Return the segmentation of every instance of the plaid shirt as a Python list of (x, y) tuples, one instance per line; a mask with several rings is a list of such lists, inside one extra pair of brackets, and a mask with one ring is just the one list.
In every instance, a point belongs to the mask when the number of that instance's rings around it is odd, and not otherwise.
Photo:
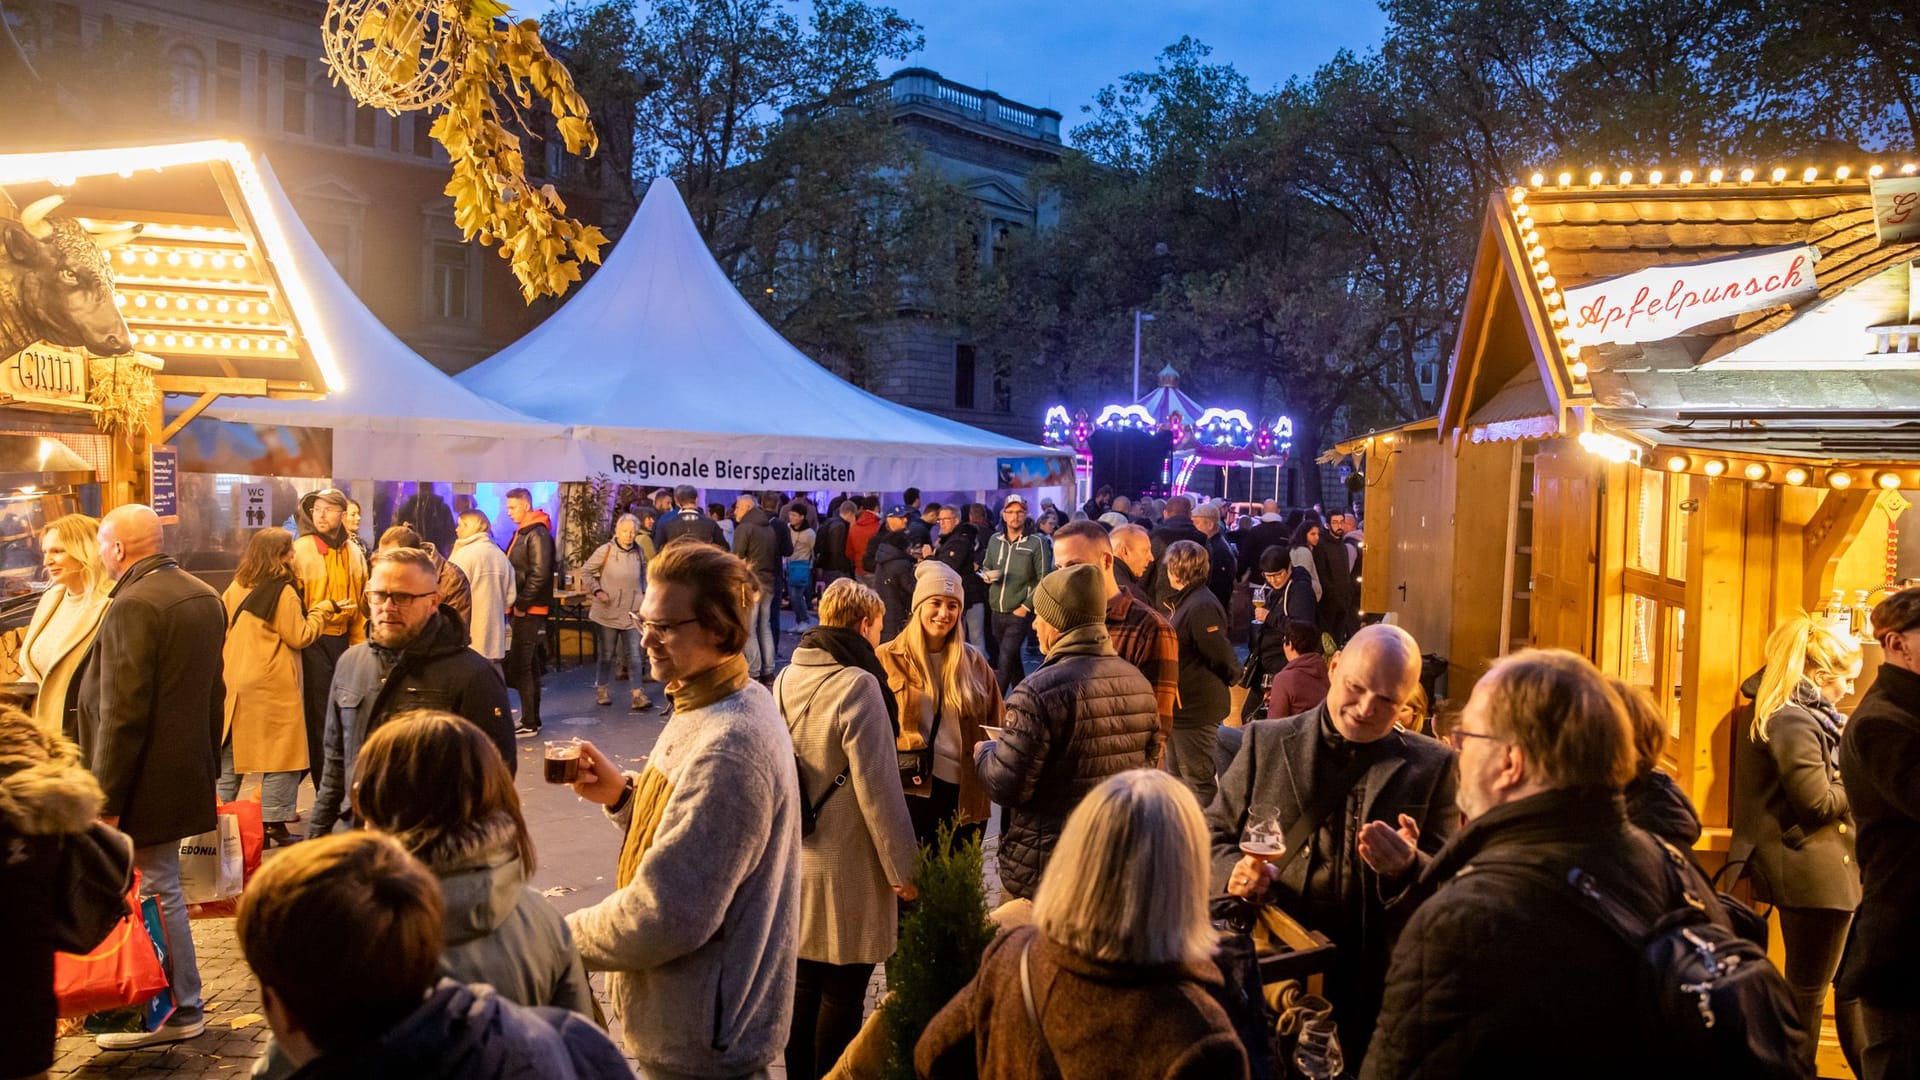
[(1117, 594), (1109, 599), (1106, 611), (1106, 625), (1116, 653), (1136, 666), (1154, 686), (1157, 711), (1163, 738), (1170, 735), (1179, 682), (1178, 642), (1170, 622), (1147, 604), (1130, 588), (1123, 586)]

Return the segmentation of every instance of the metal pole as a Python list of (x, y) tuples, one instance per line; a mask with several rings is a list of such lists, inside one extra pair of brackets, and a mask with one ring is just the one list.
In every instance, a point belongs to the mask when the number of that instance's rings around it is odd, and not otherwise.
[(1140, 358), (1141, 348), (1141, 312), (1137, 309), (1134, 313), (1133, 383), (1132, 400), (1136, 402), (1140, 399), (1139, 388)]

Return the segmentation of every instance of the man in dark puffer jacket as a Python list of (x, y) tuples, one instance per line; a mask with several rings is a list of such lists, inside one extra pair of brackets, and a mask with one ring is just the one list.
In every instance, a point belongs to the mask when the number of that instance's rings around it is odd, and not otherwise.
[(1135, 666), (1115, 653), (1105, 627), (1106, 583), (1099, 567), (1088, 564), (1057, 570), (1044, 578), (1034, 592), (1035, 627), (1046, 661), (1007, 695), (1003, 739), (981, 743), (976, 752), (976, 768), (991, 799), (1006, 809), (1005, 824), (999, 847), (999, 871), (1008, 897), (1031, 899), (1069, 814), (1083, 797), (1107, 777), (1132, 768), (1151, 767), (1159, 729), (1153, 686)]

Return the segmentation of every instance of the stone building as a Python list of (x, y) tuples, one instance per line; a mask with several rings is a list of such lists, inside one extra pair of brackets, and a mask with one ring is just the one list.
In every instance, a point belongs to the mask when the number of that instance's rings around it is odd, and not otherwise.
[[(65, 88), (109, 75), (85, 70), (102, 56), (128, 53), (101, 48), (104, 41), (130, 42), (140, 63), (164, 64), (165, 78), (151, 89), (166, 97), (162, 103), (126, 101), (124, 112), (87, 114), (83, 122), (0, 131), (0, 143), (14, 149), (213, 137), (237, 139), (264, 153), (310, 232), (354, 290), (399, 338), (447, 372), (460, 371), (520, 337), (551, 310), (551, 301), (528, 308), (498, 250), (463, 241), (446, 194), (448, 159), (428, 133), (431, 118), (421, 111), (395, 116), (353, 104), (345, 90), (332, 84), (323, 58), (321, 27), (326, 5), (320, 0), (29, 0), (9, 7), (10, 25), (43, 80)], [(598, 206), (577, 166), (556, 143), (527, 141), (529, 174), (559, 186), (573, 214), (598, 222)]]
[[(962, 85), (925, 68), (905, 68), (885, 80), (896, 122), (922, 150), (931, 166), (970, 195), (977, 211), (974, 241), (978, 261), (985, 267), (1023, 235), (1052, 227), (1058, 220), (1058, 205), (1029, 191), (1028, 178), (1036, 169), (1061, 159), (1060, 113), (1012, 102), (993, 92)], [(1038, 435), (1039, 408), (1016, 408), (1005, 371), (995, 371), (973, 344), (942, 323), (937, 312), (908, 311), (871, 331), (871, 391), (897, 402), (1011, 436), (1032, 440)]]

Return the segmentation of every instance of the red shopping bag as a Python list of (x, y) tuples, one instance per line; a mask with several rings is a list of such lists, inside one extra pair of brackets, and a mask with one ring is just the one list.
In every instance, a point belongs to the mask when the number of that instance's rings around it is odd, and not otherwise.
[[(218, 805), (217, 813), (222, 816), (230, 816), (236, 819), (241, 846), (243, 867), (243, 881), (250, 881), (261, 864), (264, 845), (264, 834), (261, 803), (253, 800), (239, 800)], [(189, 917), (193, 919), (234, 917), (237, 913), (237, 899), (223, 899), (209, 902), (189, 905)]]
[(72, 1017), (142, 1003), (168, 988), (167, 976), (140, 913), (140, 874), (135, 870), (128, 898), (128, 912), (100, 945), (85, 955), (57, 953), (55, 957), (55, 989), (61, 1017)]

